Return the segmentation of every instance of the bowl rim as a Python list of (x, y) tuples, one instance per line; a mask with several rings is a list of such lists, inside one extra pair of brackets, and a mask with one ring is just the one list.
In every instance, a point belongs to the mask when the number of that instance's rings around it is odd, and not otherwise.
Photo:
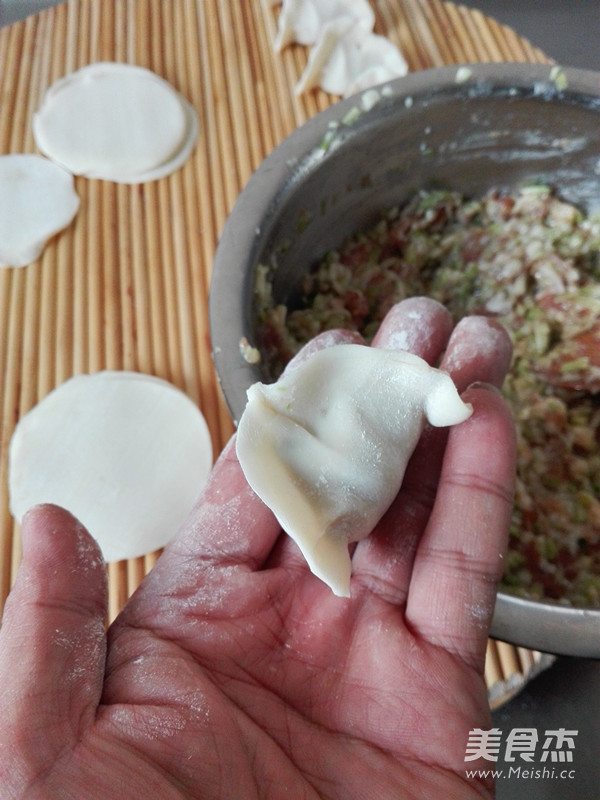
[[(451, 91), (473, 96), (523, 93), (548, 101), (585, 103), (600, 113), (600, 71), (528, 62), (493, 62), (450, 65), (420, 70), (338, 101), (297, 127), (270, 152), (253, 173), (239, 195), (223, 227), (215, 253), (209, 291), (209, 322), (213, 361), (218, 382), (236, 426), (244, 405), (233, 400), (237, 386), (260, 380), (257, 369), (242, 359), (239, 329), (229, 323), (232, 318), (242, 322), (241, 329), (251, 332), (251, 321), (243, 301), (244, 291), (232, 292), (232, 288), (242, 288), (249, 279), (245, 265), (253, 263), (268, 237), (269, 226), (281, 201), (299, 179), (330, 154), (321, 145), (329, 132), (350, 117), (359, 130), (370, 122), (371, 112), (382, 101), (398, 103)], [(555, 654), (600, 658), (600, 609), (566, 606), (551, 601), (527, 599), (498, 590), (490, 633), (492, 637), (520, 646)], [(237, 356), (232, 365), (232, 352)]]
[(230, 292), (249, 278), (241, 265), (255, 262), (282, 202), (291, 194), (297, 182), (335, 152), (335, 146), (326, 149), (322, 146), (334, 128), (352, 137), (369, 125), (380, 103), (413, 103), (416, 98), (431, 98), (450, 91), (474, 97), (501, 94), (511, 95), (521, 92), (540, 100), (565, 102), (568, 98), (587, 97), (600, 113), (600, 72), (547, 64), (523, 62), (494, 62), (435, 67), (414, 72), (390, 81), (375, 89), (367, 89), (351, 97), (342, 99), (316, 114), (294, 130), (279, 143), (256, 168), (242, 189), (221, 230), (214, 257), (209, 289), (208, 306), (212, 357), (219, 385), (235, 424), (241, 415), (245, 403), (235, 399), (239, 375), (246, 373), (258, 379), (260, 373), (240, 356), (238, 368), (233, 369), (229, 360), (233, 351), (239, 355), (240, 335), (233, 330), (229, 320), (240, 320), (247, 336), (251, 333), (251, 319), (243, 300), (244, 292)]
[[(600, 658), (600, 609), (561, 605), (550, 601), (527, 599), (498, 590), (489, 636), (493, 638), (530, 649), (552, 654), (590, 658)], [(523, 631), (523, 617), (527, 617), (527, 629)]]

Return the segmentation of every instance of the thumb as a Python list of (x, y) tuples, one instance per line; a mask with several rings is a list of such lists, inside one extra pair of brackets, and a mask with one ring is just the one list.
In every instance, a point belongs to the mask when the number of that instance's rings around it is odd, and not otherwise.
[(105, 566), (97, 545), (77, 520), (61, 508), (45, 504), (29, 511), (22, 523), (23, 556), (14, 587), (7, 600), (0, 636), (0, 717), (2, 725), (0, 752), (3, 760), (8, 756), (7, 749), (15, 748), (14, 754), (28, 752), (27, 765), (33, 770), (43, 768), (43, 762), (51, 763), (54, 754), (73, 745), (96, 712), (102, 689), (106, 643), (105, 626), (107, 595)]

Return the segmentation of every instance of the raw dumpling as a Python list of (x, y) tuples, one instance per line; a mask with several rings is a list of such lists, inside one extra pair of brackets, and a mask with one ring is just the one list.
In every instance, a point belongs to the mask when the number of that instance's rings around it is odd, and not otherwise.
[(31, 154), (15, 154), (0, 156), (0, 267), (23, 267), (36, 260), (41, 253), (48, 239), (71, 223), (79, 207), (79, 198), (74, 190), (73, 176), (57, 165), (45, 158)]
[(365, 31), (372, 31), (376, 19), (368, 0), (284, 0), (278, 22), (278, 32), (274, 47), (279, 51), (292, 42), (297, 42), (303, 45), (311, 45), (317, 42), (324, 26), (334, 19), (342, 17), (348, 21), (351, 27), (357, 27)]
[(166, 176), (184, 164), (194, 148), (198, 133), (198, 121), (194, 109), (169, 83), (151, 71), (141, 67), (124, 63), (98, 62), (82, 68), (57, 81), (50, 87), (33, 119), (34, 138), (41, 152), (74, 174), (122, 183), (136, 184)]
[(30, 507), (47, 502), (62, 506), (74, 514), (98, 542), (107, 562), (140, 556), (164, 546), (186, 518), (212, 466), (212, 445), (207, 425), (198, 407), (181, 391), (166, 381), (140, 373), (104, 371), (90, 375), (76, 376), (64, 382), (21, 418), (11, 440), (9, 452), (9, 491), (11, 512), (19, 522)]
[(392, 79), (406, 75), (408, 68), (406, 61), (400, 52), (388, 39), (356, 26), (347, 18), (342, 17), (333, 20), (323, 27), (320, 37), (310, 53), (307, 65), (296, 87), (297, 95), (318, 85), (329, 93), (347, 96)]
[(399, 491), (407, 464), (426, 422), (438, 427), (460, 423), (469, 417), (473, 409), (462, 401), (449, 375), (428, 365), (424, 360), (410, 353), (384, 350), (353, 344), (344, 344), (321, 349), (292, 367), (273, 385), (255, 384), (248, 390), (248, 403), (240, 421), (237, 436), (237, 455), (250, 486), (274, 513), (284, 530), (295, 540), (313, 572), (339, 596), (349, 596), (351, 567), (348, 543), (367, 537)]

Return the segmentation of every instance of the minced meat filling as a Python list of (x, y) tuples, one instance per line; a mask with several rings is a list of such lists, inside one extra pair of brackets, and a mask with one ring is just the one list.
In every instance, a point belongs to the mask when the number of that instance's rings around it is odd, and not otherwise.
[(420, 191), (404, 206), (390, 211), (368, 231), (356, 235), (304, 276), (303, 303), (293, 311), (272, 302), (269, 271), (261, 268), (256, 285), (263, 357), (275, 378), (292, 355), (308, 340), (323, 330), (342, 328), (359, 331), (370, 341), (390, 307), (408, 296), (427, 295), (443, 303), (457, 319), (469, 314), (485, 314), (499, 319), (511, 334), (514, 345), (513, 365), (503, 388), (517, 423), (519, 451), (516, 498), (503, 589), (527, 597), (548, 599), (579, 606), (600, 607), (600, 220), (559, 199), (545, 186), (529, 186), (509, 195), (493, 192), (476, 201), (450, 191)]

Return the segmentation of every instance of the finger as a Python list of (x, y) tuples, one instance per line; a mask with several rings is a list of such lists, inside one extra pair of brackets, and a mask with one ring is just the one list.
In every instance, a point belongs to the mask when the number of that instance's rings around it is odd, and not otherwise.
[(450, 430), (436, 501), (424, 534), (417, 549), (408, 596), (406, 616), (415, 631), (434, 644), (449, 650), (477, 669), (483, 666), (486, 642), (505, 550), (513, 499), (516, 449), (514, 427), (510, 412), (498, 392), (492, 389), (472, 387), (463, 397), (474, 406), (472, 418)]
[(286, 367), (285, 372), (288, 372), (301, 364), (314, 353), (325, 348), (342, 344), (365, 344), (364, 338), (357, 332), (341, 329), (333, 329), (320, 333), (304, 345), (301, 349), (290, 361)]
[(512, 343), (505, 329), (493, 319), (482, 316), (469, 316), (459, 321), (449, 339), (447, 350), (440, 366), (445, 371), (450, 374), (459, 392), (463, 392), (471, 384), (479, 381), (489, 383), (500, 388), (510, 365), (512, 354)]
[(198, 499), (188, 519), (161, 557), (159, 564), (172, 558), (188, 560), (192, 559), (193, 564), (204, 564), (209, 568), (216, 566), (242, 565), (252, 570), (261, 568), (281, 530), (273, 514), (248, 485), (236, 455), (234, 435), (226, 445), (213, 468), (207, 484)]
[(431, 364), (435, 364), (446, 346), (452, 330), (452, 321), (450, 313), (443, 305), (429, 298), (423, 297), (415, 297), (403, 301), (393, 306), (384, 319), (373, 340), (372, 345), (384, 349), (408, 351), (420, 356)]
[(32, 769), (45, 756), (51, 758), (54, 749), (63, 748), (69, 739), (76, 742), (84, 726), (93, 721), (101, 694), (104, 670), (107, 593), (105, 565), (97, 545), (77, 520), (61, 508), (47, 505), (36, 507), (25, 515), (22, 525), (23, 555), (14, 587), (7, 600), (0, 637), (0, 711), (5, 730), (11, 730), (16, 746), (30, 748)]
[[(448, 433), (446, 429), (426, 427), (412, 457), (398, 496), (371, 536), (358, 545), (353, 557), (354, 574), (372, 591), (394, 603), (403, 604), (407, 595), (416, 546), (429, 518), (435, 499)], [(510, 338), (504, 329), (495, 322), (482, 317), (474, 317), (461, 320), (450, 336), (441, 365), (451, 376), (461, 391), (475, 381), (501, 385), (512, 355)], [(441, 330), (431, 338), (439, 348), (444, 345), (441, 314), (437, 319)]]

